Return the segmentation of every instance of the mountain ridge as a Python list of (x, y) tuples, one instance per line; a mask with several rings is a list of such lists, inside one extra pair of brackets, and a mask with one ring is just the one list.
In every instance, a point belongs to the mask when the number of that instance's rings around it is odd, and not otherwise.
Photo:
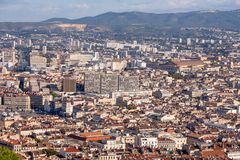
[(240, 30), (240, 9), (237, 10), (229, 11), (207, 10), (205, 11), (197, 11), (174, 13), (149, 13), (133, 11), (129, 12), (108, 12), (95, 16), (90, 17), (86, 17), (75, 19), (56, 18), (51, 20), (51, 19), (42, 22), (45, 23), (54, 23), (54, 21), (58, 20), (58, 23), (71, 23), (75, 24), (82, 23), (89, 25), (106, 27), (112, 29), (121, 28), (126, 29), (130, 26), (139, 25), (145, 27), (150, 27), (152, 26), (162, 28), (170, 28), (193, 27), (214, 27), (226, 29), (236, 30)]
[(95, 31), (107, 32), (111, 31), (115, 33), (131, 33), (143, 35), (156, 35), (160, 33), (164, 33), (166, 31), (170, 33), (175, 33), (179, 32), (183, 28), (194, 28), (192, 27), (201, 28), (218, 28), (233, 31), (240, 31), (240, 9), (229, 11), (209, 10), (197, 11), (174, 13), (149, 13), (133, 11), (129, 12), (107, 12), (96, 16), (79, 18), (77, 19), (60, 18), (56, 17), (40, 22), (0, 22), (0, 31), (29, 30), (47, 30), (56, 29), (55, 24), (59, 24), (63, 23), (70, 24), (87, 24), (87, 29)]

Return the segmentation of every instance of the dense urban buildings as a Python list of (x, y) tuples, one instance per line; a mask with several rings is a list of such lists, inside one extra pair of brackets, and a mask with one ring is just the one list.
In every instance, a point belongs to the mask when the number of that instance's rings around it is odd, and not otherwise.
[[(0, 29), (0, 146), (6, 147), (15, 152), (21, 159), (32, 160), (134, 160), (190, 159), (240, 159), (240, 31), (213, 27), (182, 27), (173, 31), (161, 30), (161, 36), (144, 32), (140, 29), (133, 33), (123, 33), (117, 29), (112, 32), (104, 28), (83, 24), (60, 23), (55, 21), (42, 26), (26, 27), (19, 29)], [(133, 30), (140, 25), (135, 24), (128, 29)]]

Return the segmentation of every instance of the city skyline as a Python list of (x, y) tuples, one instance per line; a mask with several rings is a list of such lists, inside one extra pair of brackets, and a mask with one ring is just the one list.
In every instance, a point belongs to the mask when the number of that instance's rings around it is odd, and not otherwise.
[(177, 159), (182, 160), (205, 159), (240, 160), (240, 26), (240, 0), (97, 0), (0, 0), (0, 159), (21, 160), (76, 160), (146, 160)]
[(168, 13), (183, 12), (203, 10), (234, 10), (240, 8), (240, 0), (205, 0), (201, 1), (193, 0), (184, 0), (180, 1), (174, 0), (169, 1), (165, 0), (107, 0), (103, 0), (99, 1), (93, 0), (85, 1), (87, 0), (68, 0), (70, 1), (62, 0), (51, 0), (50, 2), (37, 0), (33, 1), (27, 0), (14, 0), (10, 1), (4, 0), (0, 0), (0, 22), (36, 22), (45, 20), (51, 18), (55, 17), (70, 18), (80, 18), (88, 16), (93, 16), (107, 12), (111, 11), (115, 12), (136, 11), (154, 13)]

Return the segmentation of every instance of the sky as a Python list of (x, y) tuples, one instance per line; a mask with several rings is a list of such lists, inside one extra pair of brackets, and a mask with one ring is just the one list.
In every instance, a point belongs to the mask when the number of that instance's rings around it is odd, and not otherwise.
[(89, 16), (93, 16), (107, 12), (111, 11), (114, 12), (137, 11), (152, 13), (169, 13), (194, 11), (203, 10), (232, 10), (240, 8), (240, 0), (0, 0), (0, 22), (36, 22), (46, 20), (46, 19), (59, 17), (64, 18), (71, 18), (71, 19), (84, 17)]

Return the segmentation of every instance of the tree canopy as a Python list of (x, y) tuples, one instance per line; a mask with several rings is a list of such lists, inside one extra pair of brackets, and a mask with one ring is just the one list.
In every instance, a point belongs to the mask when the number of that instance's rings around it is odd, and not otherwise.
[(20, 159), (17, 155), (17, 154), (5, 147), (0, 146), (0, 159), (3, 160), (20, 160)]

